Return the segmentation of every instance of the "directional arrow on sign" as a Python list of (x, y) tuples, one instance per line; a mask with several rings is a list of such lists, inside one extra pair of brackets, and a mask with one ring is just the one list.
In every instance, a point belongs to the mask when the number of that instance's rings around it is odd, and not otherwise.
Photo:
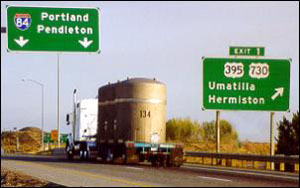
[(29, 42), (29, 39), (25, 39), (25, 41), (23, 36), (20, 36), (19, 39), (14, 39), (14, 40), (20, 47), (24, 47), (22, 46), (26, 45), (27, 42)]
[(93, 42), (93, 40), (89, 41), (88, 40), (86, 36), (83, 41), (81, 40), (77, 41), (85, 48), (86, 48), (92, 44)]
[(284, 88), (282, 86), (281, 88), (277, 88), (275, 89), (276, 93), (270, 98), (273, 100), (275, 100), (278, 96), (282, 97), (284, 92)]

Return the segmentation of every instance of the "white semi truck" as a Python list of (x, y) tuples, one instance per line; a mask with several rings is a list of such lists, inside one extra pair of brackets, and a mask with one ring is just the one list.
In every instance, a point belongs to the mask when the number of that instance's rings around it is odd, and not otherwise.
[(76, 90), (74, 90), (73, 97), (73, 110), (71, 114), (67, 114), (67, 125), (72, 125), (72, 133), (68, 137), (66, 145), (66, 150), (67, 156), (69, 160), (73, 160), (74, 156), (79, 156), (81, 159), (86, 160), (90, 157), (92, 152), (97, 151), (96, 140), (97, 130), (98, 108), (98, 99), (85, 99), (77, 101), (76, 98)]

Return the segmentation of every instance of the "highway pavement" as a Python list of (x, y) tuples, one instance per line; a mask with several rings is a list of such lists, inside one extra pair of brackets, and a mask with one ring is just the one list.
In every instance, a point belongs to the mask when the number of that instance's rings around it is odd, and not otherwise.
[(78, 160), (70, 162), (63, 156), (41, 156), (19, 155), (1, 155), (1, 166), (12, 170), (16, 170), (23, 173), (64, 186), (101, 187), (155, 187), (159, 186), (172, 187), (299, 187), (299, 176), (295, 174), (272, 173), (259, 171), (242, 170), (192, 165), (185, 165), (180, 168), (173, 168), (153, 167), (148, 164), (128, 165), (102, 164), (97, 160), (85, 162)]

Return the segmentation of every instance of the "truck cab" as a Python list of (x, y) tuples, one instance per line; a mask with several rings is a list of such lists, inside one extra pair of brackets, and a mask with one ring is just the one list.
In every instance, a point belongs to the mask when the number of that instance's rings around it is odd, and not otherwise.
[(72, 133), (68, 137), (66, 148), (67, 158), (72, 160), (75, 155), (79, 155), (81, 159), (88, 159), (91, 153), (96, 147), (97, 124), (98, 114), (98, 99), (84, 99), (74, 103), (73, 112), (67, 115), (67, 125), (72, 125)]

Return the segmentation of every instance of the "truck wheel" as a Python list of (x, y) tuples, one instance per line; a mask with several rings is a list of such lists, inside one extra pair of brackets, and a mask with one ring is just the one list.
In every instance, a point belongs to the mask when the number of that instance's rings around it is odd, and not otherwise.
[(127, 158), (126, 154), (123, 154), (122, 157), (123, 164), (126, 165), (127, 163)]
[(67, 159), (71, 161), (74, 159), (74, 155), (73, 154), (74, 152), (68, 144), (66, 147)]
[(159, 165), (158, 161), (156, 157), (153, 157), (151, 161), (152, 166), (154, 167), (158, 167)]
[(85, 150), (80, 150), (80, 159), (82, 160), (86, 160), (87, 158), (87, 151)]
[(67, 157), (69, 161), (73, 161), (74, 160), (74, 156), (73, 155), (68, 153), (67, 156)]
[(90, 154), (90, 153), (87, 149), (86, 151), (86, 160), (89, 160)]
[(172, 167), (171, 160), (170, 161), (170, 156), (168, 156), (166, 160), (166, 166), (168, 167)]
[(83, 153), (83, 158), (84, 160), (88, 160), (89, 158), (89, 154), (88, 150), (84, 150)]
[(113, 163), (114, 159), (114, 155), (112, 151), (110, 150), (112, 149), (108, 149), (107, 154), (106, 162), (111, 163)]
[(80, 150), (79, 151), (80, 155), (80, 159), (83, 160), (87, 160), (88, 158), (88, 154), (87, 143), (81, 143), (80, 146)]

